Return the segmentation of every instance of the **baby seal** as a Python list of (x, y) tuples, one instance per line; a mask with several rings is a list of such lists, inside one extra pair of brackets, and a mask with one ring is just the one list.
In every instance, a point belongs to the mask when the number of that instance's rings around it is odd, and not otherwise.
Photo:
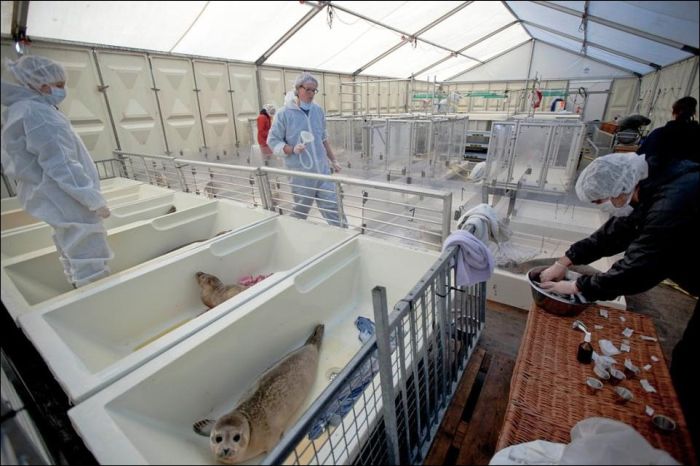
[(219, 278), (213, 275), (205, 273), (200, 271), (196, 273), (196, 278), (201, 290), (200, 296), (203, 303), (210, 308), (212, 308), (220, 304), (230, 298), (236, 295), (247, 288), (243, 286), (235, 284), (229, 285), (224, 285)]
[(294, 415), (304, 403), (315, 380), (319, 359), (319, 353), (325, 325), (320, 324), (315, 327), (314, 331), (303, 346), (290, 353), (264, 372), (257, 383), (251, 388), (255, 390), (232, 410), (215, 421), (207, 419), (196, 422), (193, 426), (194, 432), (210, 438), (210, 447), (217, 460), (223, 463), (233, 464), (248, 460), (271, 450), (281, 438), (285, 430), (289, 427)]

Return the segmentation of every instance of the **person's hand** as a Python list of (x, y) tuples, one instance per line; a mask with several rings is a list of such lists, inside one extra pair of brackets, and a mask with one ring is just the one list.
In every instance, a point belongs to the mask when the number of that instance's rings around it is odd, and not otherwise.
[(299, 154), (305, 150), (306, 149), (306, 145), (302, 143), (298, 143), (300, 144), (295, 145), (293, 149), (293, 152), (297, 154)]
[(554, 292), (559, 294), (566, 295), (576, 294), (580, 292), (579, 291), (576, 285), (576, 281), (559, 281), (557, 282), (549, 281), (540, 283), (540, 287), (545, 290)]
[(332, 162), (331, 160), (331, 164), (334, 172), (339, 172), (341, 171), (341, 167), (337, 160), (333, 160)]
[(539, 279), (540, 283), (547, 282), (557, 282), (564, 278), (567, 270), (567, 267), (557, 261), (551, 266), (546, 269), (540, 273), (540, 277)]
[(111, 214), (110, 209), (106, 206), (102, 206), (95, 211), (98, 216), (104, 219), (108, 218)]

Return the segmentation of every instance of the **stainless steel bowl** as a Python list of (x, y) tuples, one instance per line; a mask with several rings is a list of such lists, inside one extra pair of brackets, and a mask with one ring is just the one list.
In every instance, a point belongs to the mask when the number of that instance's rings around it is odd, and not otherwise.
[[(533, 298), (537, 306), (552, 314), (563, 316), (575, 316), (581, 313), (584, 309), (592, 304), (584, 299), (580, 294), (569, 297), (556, 294), (540, 288), (540, 284), (539, 277), (541, 272), (545, 270), (548, 266), (541, 266), (530, 269), (527, 273), (527, 278), (530, 285)], [(573, 271), (567, 271), (566, 279), (573, 280), (581, 275)]]

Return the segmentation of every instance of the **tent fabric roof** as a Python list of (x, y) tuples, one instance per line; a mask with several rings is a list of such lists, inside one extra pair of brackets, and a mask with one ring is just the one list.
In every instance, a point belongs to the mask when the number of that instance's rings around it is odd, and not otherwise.
[[(189, 55), (348, 74), (445, 81), (483, 65), (487, 61), (534, 39), (623, 69), (630, 73), (645, 74), (698, 54), (698, 1), (692, 1), (499, 1), (331, 1), (187, 1), (132, 2), (128, 1), (43, 1), (28, 3), (27, 34), (30, 38), (67, 41)], [(14, 2), (3, 2), (2, 34), (10, 35), (11, 19), (7, 6)]]

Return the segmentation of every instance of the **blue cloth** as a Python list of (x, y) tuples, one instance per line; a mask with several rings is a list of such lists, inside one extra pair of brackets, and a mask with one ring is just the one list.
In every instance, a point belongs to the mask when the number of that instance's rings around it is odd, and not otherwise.
[(358, 337), (363, 344), (367, 342), (375, 332), (375, 325), (372, 320), (361, 316), (356, 319), (355, 324), (360, 332)]
[[(352, 373), (334, 401), (329, 404), (322, 414), (313, 424), (308, 434), (308, 438), (312, 440), (318, 438), (328, 426), (335, 426), (339, 425), (343, 418), (352, 408), (355, 402), (362, 394), (366, 386), (370, 384), (373, 378), (379, 370), (377, 359), (370, 357)], [(375, 332), (375, 325), (372, 320), (361, 316), (356, 319), (355, 324), (359, 331), (358, 337), (363, 344), (367, 342)], [(395, 346), (395, 338), (391, 338), (391, 349), (393, 353)]]
[(494, 266), (494, 259), (492, 253), (485, 244), (469, 232), (462, 230), (457, 230), (448, 237), (443, 245), (443, 251), (449, 247), (454, 245), (458, 246), (456, 282), (457, 286), (468, 286), (488, 280), (493, 272)]

